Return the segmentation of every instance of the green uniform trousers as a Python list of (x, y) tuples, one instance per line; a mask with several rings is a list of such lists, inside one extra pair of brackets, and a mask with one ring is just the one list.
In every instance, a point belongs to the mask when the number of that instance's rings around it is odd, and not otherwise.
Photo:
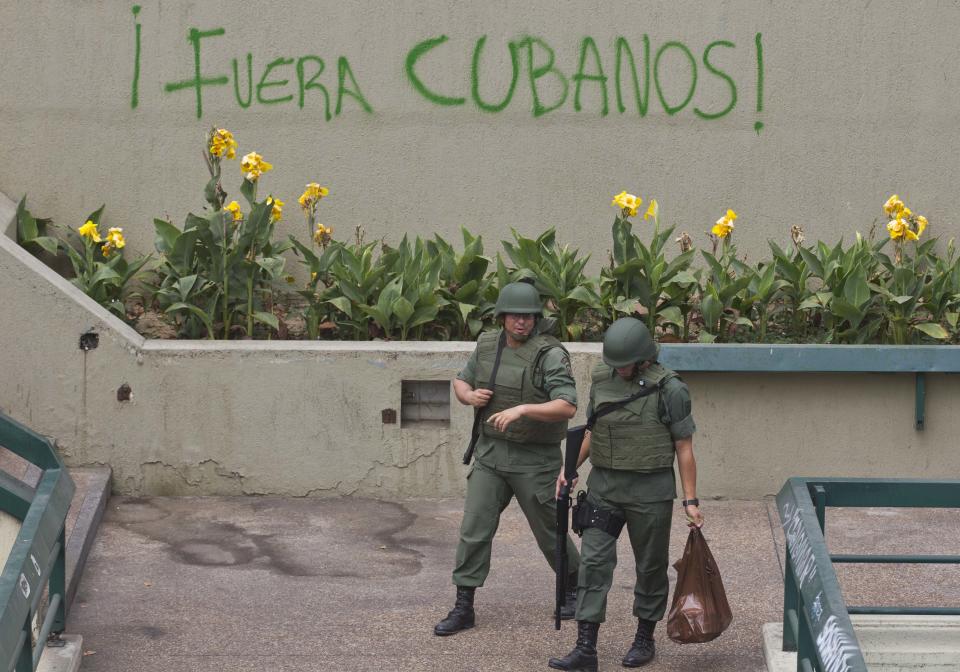
[[(605, 499), (590, 489), (587, 500), (601, 508), (618, 512), (626, 518), (626, 525), (636, 564), (636, 580), (634, 590), (633, 615), (644, 620), (657, 621), (663, 618), (666, 609), (669, 587), (667, 571), (669, 562), (669, 543), (673, 504), (672, 500), (652, 502), (617, 501), (612, 493), (605, 493), (613, 499)], [(605, 620), (607, 596), (612, 584), (614, 571), (617, 563), (617, 539), (597, 528), (591, 527), (584, 530), (581, 547), (582, 553), (578, 582), (576, 620), (601, 623)]]
[[(556, 539), (556, 508), (555, 491), (558, 468), (547, 471), (517, 473), (498, 470), (476, 462), (468, 475), (467, 492), (454, 571), (452, 576), (454, 585), (468, 587), (482, 587), (489, 572), (493, 537), (497, 531), (501, 514), (514, 496), (526, 518), (542, 553), (553, 568)], [(576, 575), (579, 565), (579, 555), (573, 541), (567, 536), (568, 573)]]

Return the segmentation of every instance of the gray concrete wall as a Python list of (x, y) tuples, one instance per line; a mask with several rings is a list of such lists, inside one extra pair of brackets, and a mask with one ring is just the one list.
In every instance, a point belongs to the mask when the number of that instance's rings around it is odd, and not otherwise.
[[(363, 495), (383, 498), (454, 495), (463, 492), (465, 470), (460, 461), (473, 418), (469, 408), (453, 404), (449, 427), (407, 427), (382, 422), (383, 409), (400, 409), (402, 380), (450, 380), (467, 359), (473, 343), (422, 343), (146, 341), (4, 236), (0, 235), (0, 298), (4, 320), (0, 338), (0, 410), (57, 441), (68, 465), (109, 464), (114, 470), (114, 489), (122, 494), (204, 494)], [(694, 440), (700, 472), (700, 494), (705, 497), (756, 497), (775, 492), (792, 475), (942, 478), (960, 473), (960, 453), (954, 445), (960, 430), (960, 378), (948, 375), (927, 374), (927, 430), (913, 430), (914, 382), (910, 374), (698, 374), (687, 374), (699, 429)], [(574, 344), (570, 347), (579, 388), (585, 394), (600, 344)], [(79, 336), (90, 329), (99, 333), (99, 347), (86, 353), (79, 349)], [(132, 401), (117, 401), (117, 389), (125, 383), (133, 389)]]
[[(790, 224), (803, 224), (809, 237), (830, 240), (870, 228), (888, 194), (895, 192), (931, 220), (931, 234), (957, 234), (954, 184), (960, 161), (960, 75), (955, 56), (960, 46), (960, 4), (856, 0), (683, 2), (459, 2), (424, 0), (414, 3), (276, 1), (269, 4), (180, 0), (145, 3), (136, 15), (130, 2), (43, 0), (33, 3), (0, 2), (0, 44), (4, 44), (4, 66), (0, 71), (0, 190), (16, 198), (28, 192), (33, 211), (74, 227), (105, 201), (105, 225), (125, 227), (133, 249), (152, 249), (152, 217), (168, 215), (180, 224), (189, 209), (200, 210), (206, 173), (198, 153), (203, 134), (214, 123), (233, 130), (244, 153), (255, 149), (276, 165), (261, 187), (289, 203), (280, 231), (300, 233), (304, 226), (294, 203), (306, 182), (316, 180), (332, 189), (321, 207), (321, 220), (345, 237), (361, 222), (373, 237), (414, 231), (458, 238), (461, 223), (486, 234), (489, 249), (513, 227), (533, 236), (550, 224), (602, 261), (609, 246), (610, 197), (623, 189), (661, 200), (665, 223), (676, 223), (705, 246), (704, 232), (729, 207), (741, 213), (735, 237), (752, 260), (767, 252), (767, 237), (786, 242)], [(651, 82), (645, 116), (640, 116), (627, 67), (616, 85), (616, 38), (631, 45), (642, 78), (645, 37), (649, 40), (651, 62), (668, 43)], [(483, 101), (496, 104), (511, 88), (510, 43), (517, 43), (517, 83), (503, 111), (483, 112), (473, 100), (471, 67), (475, 44), (486, 36), (476, 82)], [(202, 86), (200, 119), (195, 87), (176, 88), (194, 78), (194, 50), (187, 38), (190, 29), (225, 33), (199, 38), (202, 77), (226, 82)], [(415, 63), (419, 79), (448, 105), (429, 100), (413, 86), (404, 66), (416, 44), (448, 37)], [(239, 166), (228, 162), (226, 188), (237, 196)], [(547, 64), (552, 49), (557, 70), (534, 80), (530, 72)], [(657, 83), (668, 106), (680, 106), (693, 84), (691, 102), (671, 116), (664, 110)], [(605, 84), (587, 78), (576, 88), (582, 50), (584, 75), (604, 74)], [(248, 96), (247, 55), (252, 63), (252, 102), (245, 108)], [(562, 105), (537, 117), (533, 90), (543, 106)], [(301, 108), (297, 64), (301, 63), (305, 90)], [(330, 120), (325, 119), (324, 89), (330, 101)], [(757, 34), (763, 49), (762, 71), (758, 61)], [(239, 103), (232, 65), (238, 63)], [(361, 92), (369, 112), (350, 92)]]

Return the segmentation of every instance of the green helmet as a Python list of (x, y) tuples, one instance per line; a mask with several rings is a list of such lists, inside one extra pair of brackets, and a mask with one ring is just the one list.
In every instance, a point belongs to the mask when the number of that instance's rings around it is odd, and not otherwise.
[(498, 296), (495, 307), (495, 317), (506, 313), (542, 315), (543, 306), (538, 292), (533, 285), (525, 282), (512, 282), (502, 288)]
[(624, 317), (615, 321), (604, 333), (602, 355), (604, 363), (613, 368), (627, 367), (631, 364), (651, 360), (656, 360), (659, 351), (659, 347), (651, 336), (649, 331), (643, 322), (633, 317)]

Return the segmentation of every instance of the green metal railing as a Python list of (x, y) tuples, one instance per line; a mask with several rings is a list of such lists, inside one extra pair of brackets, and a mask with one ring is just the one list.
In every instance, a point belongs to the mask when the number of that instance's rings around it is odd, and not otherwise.
[[(0, 672), (31, 672), (36, 669), (47, 638), (63, 631), (66, 619), (65, 522), (75, 487), (51, 442), (0, 412), (0, 445), (41, 469), (43, 473), (34, 489), (7, 473), (0, 470), (0, 509), (23, 522), (0, 577)], [(48, 601), (36, 644), (32, 636), (32, 625), (46, 588)]]
[(832, 563), (937, 563), (960, 564), (960, 556), (830, 554), (824, 541), (826, 507), (877, 507), (960, 508), (960, 481), (933, 481), (901, 479), (790, 478), (775, 498), (786, 540), (786, 560), (784, 570), (784, 608), (783, 651), (797, 651), (797, 672), (866, 672), (867, 668), (849, 614), (960, 615), (960, 608), (941, 608), (846, 606)]

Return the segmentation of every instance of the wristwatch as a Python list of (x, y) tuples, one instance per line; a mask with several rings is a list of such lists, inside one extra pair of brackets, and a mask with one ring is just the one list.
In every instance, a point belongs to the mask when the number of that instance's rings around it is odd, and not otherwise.
[(690, 499), (686, 499), (682, 500), (682, 504), (684, 507), (692, 505), (695, 506), (699, 506), (699, 502), (698, 498), (694, 498)]

